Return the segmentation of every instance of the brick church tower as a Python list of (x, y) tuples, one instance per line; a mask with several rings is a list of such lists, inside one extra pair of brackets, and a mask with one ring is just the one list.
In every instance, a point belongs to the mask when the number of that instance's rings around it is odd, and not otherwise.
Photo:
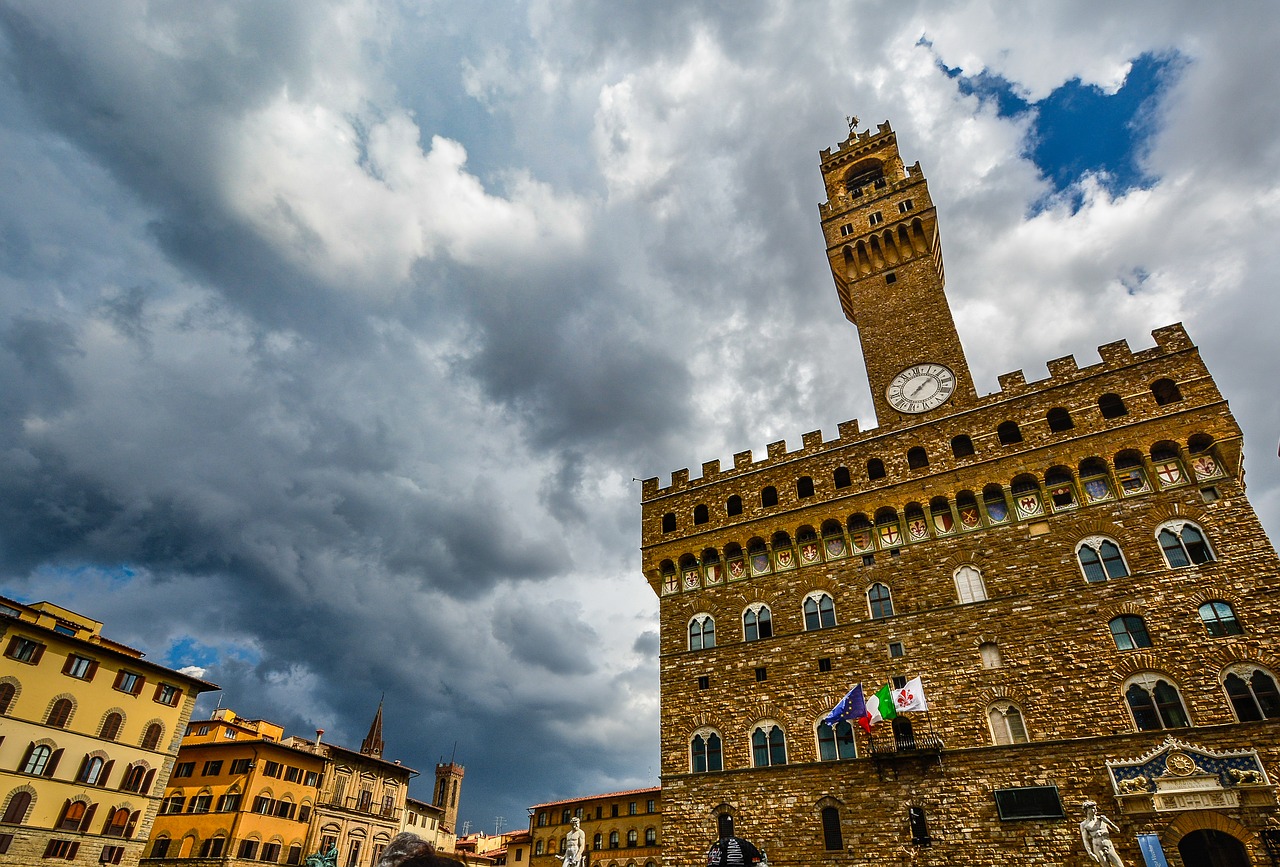
[[(659, 599), (664, 859), (693, 864), (705, 855), (722, 814), (777, 864), (852, 864), (889, 859), (1004, 865), (1012, 854), (1031, 863), (1086, 865), (1080, 826), (1087, 800), (1119, 827), (1109, 837), (1126, 864), (1241, 867), (1280, 858), (1280, 823), (1275, 786), (1280, 756), (1280, 562), (1244, 493), (1242, 432), (1180, 323), (1153, 331), (1154, 347), (1134, 351), (1122, 340), (1099, 346), (1099, 361), (1081, 366), (1070, 356), (1048, 361), (1049, 377), (1029, 384), (1020, 370), (1000, 376), (997, 393), (977, 395), (945, 295), (937, 215), (919, 164), (905, 167), (887, 122), (820, 155), (828, 200), (819, 211), (842, 312), (857, 326), (880, 426), (863, 432), (856, 421), (841, 423), (834, 439), (806, 432), (798, 449), (772, 442), (761, 460), (744, 450), (723, 470), (718, 460), (643, 485), (642, 568)], [(863, 731), (855, 722), (822, 720), (855, 683), (870, 693), (920, 676), (928, 705)]]

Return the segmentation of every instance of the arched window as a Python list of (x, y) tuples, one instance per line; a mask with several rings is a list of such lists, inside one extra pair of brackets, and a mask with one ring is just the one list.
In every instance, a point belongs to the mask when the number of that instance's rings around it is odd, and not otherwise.
[(1185, 520), (1166, 521), (1157, 528), (1157, 538), (1167, 563), (1172, 568), (1176, 568), (1212, 562), (1215, 558), (1204, 533), (1197, 525)]
[(158, 859), (167, 857), (171, 841), (170, 837), (162, 836), (155, 840), (150, 858)]
[(753, 641), (772, 637), (772, 631), (771, 612), (768, 606), (762, 603), (754, 603), (745, 610), (743, 615), (744, 635), (744, 641)]
[(1023, 441), (1019, 426), (1015, 421), (1009, 420), (1000, 424), (997, 428), (997, 435), (1000, 443), (1006, 445), (1018, 443)]
[(84, 820), (88, 806), (85, 802), (78, 801), (69, 803), (64, 807), (62, 815), (56, 825), (56, 830), (68, 830), (77, 831)]
[(1181, 401), (1183, 397), (1178, 386), (1172, 379), (1165, 378), (1156, 381), (1151, 384), (1151, 391), (1158, 405), (1165, 405), (1176, 402)]
[(645, 830), (645, 846), (653, 846), (657, 845), (657, 835), (656, 828), (652, 827), (647, 827)]
[(820, 814), (823, 832), (824, 850), (829, 851), (843, 852), (844, 848), (839, 811), (835, 806), (826, 806), (821, 809)]
[(76, 780), (89, 785), (97, 785), (102, 776), (105, 763), (101, 757), (92, 757), (86, 759), (81, 771)]
[(981, 572), (978, 568), (966, 564), (956, 569), (953, 574), (953, 579), (959, 604), (966, 604), (985, 600), (987, 596)]
[(951, 445), (953, 456), (957, 458), (971, 456), (975, 455), (975, 449), (971, 438), (968, 435), (962, 434), (951, 439)]
[(1237, 719), (1242, 722), (1280, 718), (1280, 692), (1271, 673), (1256, 665), (1241, 663), (1227, 667), (1222, 682)]
[(610, 832), (609, 837), (609, 848), (618, 848), (620, 839), (618, 831), (615, 830)]
[(1082, 539), (1077, 545), (1076, 557), (1087, 582), (1102, 582), (1112, 578), (1126, 577), (1129, 573), (1119, 546), (1112, 540), (1098, 536)]
[(922, 447), (916, 446), (909, 449), (907, 453), (908, 467), (914, 469), (928, 467), (929, 462), (926, 450)]
[(1002, 667), (1002, 660), (997, 642), (985, 642), (979, 645), (980, 658), (983, 668), (990, 669), (998, 668)]
[(113, 741), (118, 737), (123, 721), (121, 714), (113, 712), (108, 714), (104, 719), (101, 727), (99, 737), (104, 740)]
[(157, 723), (152, 723), (146, 729), (141, 744), (141, 748), (149, 750), (154, 750), (158, 748), (163, 732), (161, 724)]
[(31, 803), (32, 797), (28, 791), (18, 791), (10, 800), (0, 821), (6, 824), (20, 825), (24, 822)]
[(1125, 449), (1115, 455), (1114, 464), (1121, 487), (1125, 494), (1135, 494), (1150, 490), (1149, 484), (1143, 462), (1141, 453), (1134, 449)]
[(856, 758), (856, 743), (851, 724), (847, 721), (841, 720), (833, 726), (824, 721), (819, 723), (817, 729), (819, 756), (820, 761)]
[(815, 490), (814, 483), (811, 477), (807, 476), (802, 476), (796, 481), (797, 497), (803, 499), (815, 496)]
[[(983, 487), (983, 503), (988, 520), (992, 523), (1001, 523), (1007, 520), (1009, 516), (1008, 502), (1005, 497), (1004, 489), (998, 484), (992, 483)], [(959, 507), (960, 501), (959, 494), (956, 501)], [(964, 517), (962, 513), (962, 523)]]
[(752, 732), (753, 767), (767, 767), (787, 764), (785, 740), (785, 736), (782, 729), (776, 722), (764, 721), (756, 725)]
[(707, 523), (709, 520), (709, 512), (707, 504), (697, 504), (694, 509), (694, 524), (699, 525)]
[(692, 772), (697, 773), (723, 770), (722, 753), (722, 743), (719, 734), (711, 730), (707, 730), (695, 734), (691, 742), (691, 764)]
[(1004, 701), (994, 703), (988, 707), (987, 716), (994, 745), (1004, 745), (1025, 743), (1029, 740), (1022, 712), (1018, 706), (1010, 702)]
[(137, 764), (129, 767), (124, 776), (121, 786), (121, 790), (138, 793), (143, 791), (148, 769), (143, 765)]
[(1200, 433), (1191, 435), (1188, 439), (1188, 450), (1190, 454), (1194, 455), (1203, 453), (1209, 450), (1215, 440), (1211, 435)]
[(877, 458), (873, 458), (867, 461), (867, 476), (869, 480), (875, 480), (884, 478), (886, 474), (885, 466), (882, 460)]
[(1153, 731), (1191, 726), (1178, 689), (1170, 680), (1155, 672), (1144, 672), (1130, 678), (1126, 683), (1124, 694), (1137, 731)]
[(1048, 411), (1046, 418), (1047, 423), (1051, 432), (1061, 432), (1072, 429), (1075, 426), (1068, 410), (1061, 407), (1056, 407)]
[(1045, 477), (1045, 486), (1056, 511), (1073, 508), (1077, 505), (1076, 501), (1074, 483), (1070, 472), (1065, 466), (1054, 466), (1047, 471)]
[(871, 619), (880, 619), (889, 617), (893, 615), (893, 608), (890, 590), (885, 584), (877, 582), (868, 589), (867, 596)]
[(676, 516), (674, 512), (670, 512), (663, 515), (662, 522), (662, 533), (674, 532), (677, 528)]
[(833, 598), (828, 593), (815, 591), (806, 596), (803, 603), (804, 622), (806, 631), (811, 631), (836, 625)]
[(1197, 611), (1209, 634), (1213, 637), (1222, 637), (1243, 634), (1243, 630), (1231, 605), (1223, 600), (1212, 600), (1201, 605)]
[(1113, 393), (1109, 393), (1101, 396), (1098, 400), (1098, 406), (1102, 416), (1107, 419), (1111, 419), (1121, 417), (1127, 415), (1127, 409), (1122, 398), (1118, 395)]
[(543, 855), (544, 853), (545, 845), (544, 840), (540, 839), (535, 842), (535, 855)]
[(860, 163), (851, 168), (845, 178), (846, 190), (852, 195), (861, 195), (861, 187), (884, 181), (884, 172), (882, 164), (878, 161), (873, 160)]
[(1132, 615), (1125, 615), (1111, 619), (1108, 624), (1117, 648), (1121, 650), (1129, 650), (1150, 647), (1151, 643), (1144, 621), (1141, 617)]
[(692, 618), (689, 624), (689, 640), (688, 644), (689, 650), (699, 650), (713, 648), (715, 643), (714, 619), (708, 614), (699, 614)]
[(1092, 503), (1112, 499), (1113, 493), (1106, 463), (1097, 457), (1089, 457), (1081, 461), (1078, 466), (1079, 477), (1086, 501)]
[(833, 474), (834, 485), (836, 489), (843, 489), (851, 486), (851, 475), (848, 468), (843, 466), (836, 468)]
[(760, 499), (762, 507), (771, 507), (778, 505), (778, 494), (775, 486), (766, 486), (761, 492)]
[(635, 847), (638, 845), (639, 837), (638, 830), (633, 828), (627, 831), (627, 847)]
[(603, 846), (603, 837), (602, 833), (596, 833), (593, 838), (593, 850), (600, 850)]
[(731, 495), (726, 502), (726, 515), (733, 516), (741, 515), (743, 510), (742, 500), (740, 496), (736, 495)]
[(46, 723), (51, 726), (61, 728), (65, 727), (69, 721), (73, 710), (73, 704), (70, 699), (63, 698), (55, 701), (49, 712)]
[(22, 773), (34, 775), (44, 775), (53, 750), (49, 745), (38, 745), (31, 750), (22, 769)]
[(11, 683), (0, 683), (0, 715), (7, 715), (10, 708), (16, 696), (16, 687)]

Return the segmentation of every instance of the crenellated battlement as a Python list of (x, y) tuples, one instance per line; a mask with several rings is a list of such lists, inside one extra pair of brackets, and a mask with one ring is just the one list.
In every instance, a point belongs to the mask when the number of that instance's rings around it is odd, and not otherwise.
[[(1098, 377), (1165, 360), (1196, 348), (1180, 322), (1151, 331), (1156, 346), (1133, 352), (1125, 339), (1097, 346), (1100, 362), (1080, 368), (1073, 354), (1047, 361), (1048, 377), (1028, 383), (1022, 369), (1002, 374), (998, 378), (999, 390), (978, 399), (976, 404), (953, 416), (956, 433), (962, 433), (968, 419), (974, 420), (970, 434), (976, 439), (986, 432), (978, 430), (979, 426), (994, 428), (993, 424), (977, 424), (998, 405), (1061, 388), (1068, 388)], [(803, 433), (799, 449), (789, 450), (786, 440), (768, 443), (765, 457), (757, 460), (752, 449), (734, 453), (732, 468), (722, 468), (720, 459), (701, 463), (701, 477), (691, 480), (689, 468), (674, 470), (669, 486), (661, 487), (657, 476), (643, 481), (642, 502), (697, 489), (815, 455), (847, 449), (867, 450), (868, 455), (879, 448), (887, 452), (893, 449), (892, 440), (914, 440), (919, 438), (915, 425), (873, 428), (863, 432), (857, 419), (839, 423), (836, 438), (825, 441), (821, 430)], [(1208, 373), (1196, 356), (1194, 370), (1180, 369), (1172, 363), (1144, 378), (1154, 380), (1159, 372), (1183, 383), (1192, 383)], [(1098, 396), (1086, 389), (1077, 400), (1064, 397), (1059, 401), (1073, 411), (1085, 408), (1087, 401), (1096, 401)], [(1021, 424), (1032, 420), (1018, 417), (1017, 409), (1005, 406), (1001, 411)], [(1121, 394), (1128, 400), (1136, 390), (1114, 385), (1129, 394)], [(1206, 399), (1220, 399), (1215, 389)], [(1114, 390), (1109, 382), (1104, 391)]]

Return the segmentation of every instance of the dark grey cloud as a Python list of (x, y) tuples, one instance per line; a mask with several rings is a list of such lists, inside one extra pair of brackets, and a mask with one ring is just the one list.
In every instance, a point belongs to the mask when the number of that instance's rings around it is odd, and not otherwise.
[[(1189, 4), (1158, 16), (1100, 7), (1084, 20), (1067, 3), (1007, 28), (988, 27), (982, 5), (672, 3), (640, 12), (592, 0), (454, 8), (354, 2), (223, 4), (216, 15), (184, 7), (10, 2), (0, 9), (0, 176), (11, 191), (0, 203), (0, 592), (58, 601), (106, 622), (108, 634), (175, 665), (200, 664), (224, 687), (223, 705), (354, 746), (385, 691), (388, 754), (422, 770), (454, 754), (468, 769), (461, 813), (480, 827), (538, 801), (657, 783), (656, 601), (638, 573), (638, 485), (632, 481), (766, 444), (858, 416), (872, 426), (854, 329), (838, 313), (817, 224), (817, 151), (843, 139), (845, 114), (893, 120), (908, 160), (921, 159), (941, 210), (951, 297), (978, 381), (994, 388), (995, 374), (1126, 336), (1137, 347), (1151, 328), (1185, 318), (1251, 438), (1250, 491), (1270, 527), (1280, 514), (1280, 478), (1269, 456), (1280, 419), (1257, 365), (1275, 353), (1264, 324), (1275, 319), (1274, 198), (1276, 114), (1231, 111), (1241, 82), (1274, 79), (1268, 31)], [(1034, 94), (1076, 76), (1099, 83), (1141, 51), (1179, 50), (1189, 66), (1163, 102), (1147, 159), (1157, 182), (1144, 201), (1089, 200), (1078, 214), (1024, 216), (1044, 187), (1020, 154), (1024, 130), (960, 95), (936, 63), (998, 73)], [(1136, 272), (1150, 275), (1134, 296), (1121, 287)]]

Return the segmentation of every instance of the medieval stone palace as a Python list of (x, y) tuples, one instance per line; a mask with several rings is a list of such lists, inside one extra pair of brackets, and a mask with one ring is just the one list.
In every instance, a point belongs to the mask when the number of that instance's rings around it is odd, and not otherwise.
[[(1275, 786), (1280, 755), (1280, 563), (1244, 493), (1241, 431), (1182, 324), (1158, 328), (1151, 348), (1134, 351), (1122, 340), (1098, 347), (1100, 362), (1081, 366), (1071, 355), (1048, 362), (1049, 378), (1028, 383), (1021, 371), (999, 376), (999, 392), (977, 394), (946, 298), (937, 215), (919, 164), (905, 166), (888, 123), (820, 154), (828, 201), (819, 210), (840, 305), (860, 337), (879, 426), (865, 432), (846, 421), (832, 440), (804, 433), (799, 449), (773, 442), (762, 459), (741, 451), (727, 469), (715, 461), (643, 485), (643, 571), (661, 601), (661, 726), (664, 862), (686, 865), (703, 861), (721, 813), (733, 814), (737, 833), (766, 851), (773, 864), (1091, 864), (1082, 844), (1083, 804), (1094, 800), (1124, 864), (1199, 867), (1280, 863), (1280, 823)], [(822, 719), (859, 682), (866, 696), (919, 676), (928, 705), (862, 729), (855, 720)]]

